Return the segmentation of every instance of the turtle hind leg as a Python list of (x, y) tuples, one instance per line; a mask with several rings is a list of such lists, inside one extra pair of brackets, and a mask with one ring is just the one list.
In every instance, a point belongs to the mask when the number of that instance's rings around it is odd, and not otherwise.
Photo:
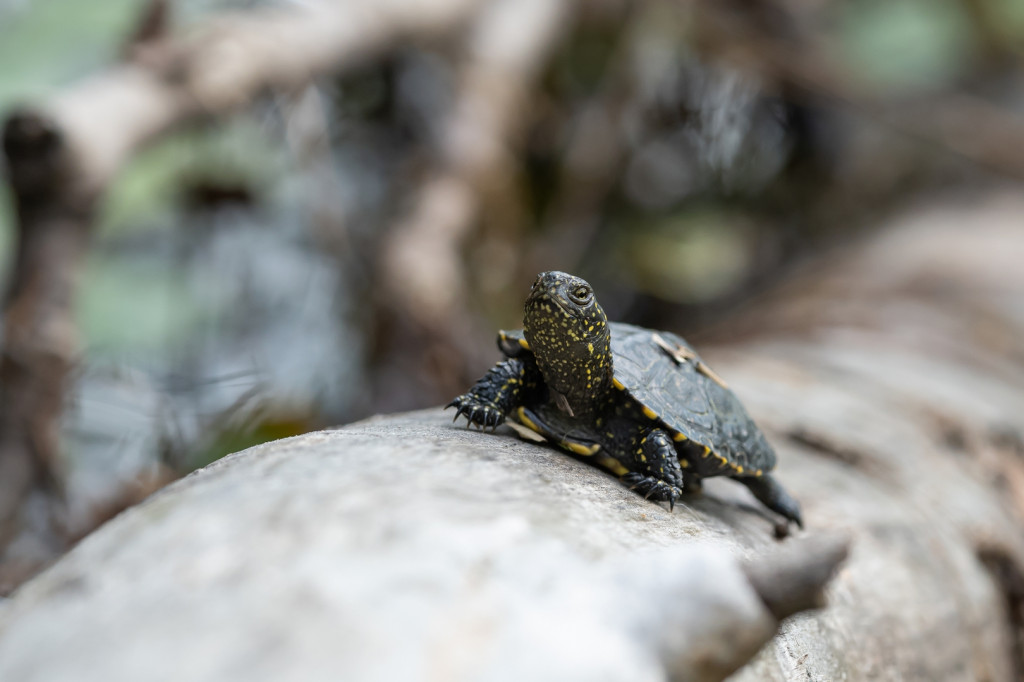
[(760, 502), (773, 511), (783, 516), (790, 521), (794, 522), (799, 528), (803, 528), (802, 516), (799, 502), (788, 493), (770, 474), (765, 473), (758, 477), (735, 477), (738, 481), (744, 484)]
[(631, 464), (629, 473), (620, 474), (620, 479), (633, 490), (651, 500), (668, 502), (671, 512), (674, 508), (674, 504), (689, 484), (684, 475), (672, 440), (663, 429), (651, 429), (642, 435), (638, 441), (632, 444), (636, 447)]

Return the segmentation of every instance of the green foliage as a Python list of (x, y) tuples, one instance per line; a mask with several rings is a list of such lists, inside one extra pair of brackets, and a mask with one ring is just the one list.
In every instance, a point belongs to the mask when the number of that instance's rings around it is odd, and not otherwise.
[[(0, 9), (0, 61), (5, 67), (0, 69), (0, 112), (5, 112), (17, 102), (28, 102), (44, 98), (60, 86), (90, 73), (111, 60), (139, 9), (140, 3), (136, 0), (34, 0), (12, 9)], [(0, 197), (0, 279), (7, 271), (12, 240), (13, 214), (6, 188)]]
[(970, 25), (958, 0), (861, 0), (844, 4), (842, 27), (843, 52), (851, 67), (871, 84), (893, 90), (919, 91), (948, 85), (969, 67), (972, 48)]
[(727, 294), (739, 285), (751, 265), (752, 253), (749, 221), (737, 213), (719, 209), (707, 208), (680, 212), (646, 225), (639, 225), (629, 232), (625, 248), (631, 270), (640, 289), (663, 300), (685, 303), (701, 303)]
[[(252, 116), (240, 116), (223, 125), (189, 130), (170, 137), (139, 155), (119, 176), (107, 198), (99, 228), (101, 236), (116, 240), (118, 236), (161, 227), (178, 228), (181, 218), (180, 192), (184, 184), (206, 181), (236, 183), (247, 187), (271, 185), (273, 177), (283, 175), (283, 156)], [(187, 275), (172, 262), (139, 258), (137, 254), (120, 255), (103, 248), (95, 249), (84, 274), (78, 314), (87, 344), (92, 351), (122, 353), (167, 352), (190, 337), (204, 320), (215, 314), (209, 301), (197, 301), (185, 282)]]
[(1005, 34), (1015, 36), (1019, 38), (1024, 38), (1024, 3), (1019, 0), (990, 0), (993, 13), (999, 22)]
[(111, 189), (105, 204), (100, 232), (115, 233), (138, 230), (141, 225), (151, 223), (154, 216), (169, 214), (175, 210), (182, 185), (206, 180), (256, 187), (270, 185), (275, 177), (280, 177), (287, 172), (287, 154), (280, 147), (280, 141), (267, 134), (254, 117), (242, 115), (221, 125), (188, 130), (169, 137), (137, 156), (119, 176)]
[(88, 260), (78, 300), (77, 314), (90, 350), (133, 353), (152, 351), (168, 351), (187, 337), (206, 316), (199, 303), (191, 297), (182, 273), (175, 271), (173, 263), (122, 258), (94, 253)]
[(260, 420), (245, 424), (232, 426), (217, 430), (215, 439), (208, 443), (187, 462), (187, 470), (193, 470), (206, 466), (225, 456), (263, 443), (306, 433), (319, 426), (302, 413), (291, 414), (286, 410), (276, 411), (270, 410), (269, 413), (277, 416), (266, 416)]
[(0, 109), (6, 109), (15, 101), (31, 100), (48, 94), (55, 87), (92, 72), (111, 59), (133, 22), (141, 4), (136, 0), (34, 0), (15, 10), (7, 10), (0, 22), (0, 63), (9, 66), (0, 70)]

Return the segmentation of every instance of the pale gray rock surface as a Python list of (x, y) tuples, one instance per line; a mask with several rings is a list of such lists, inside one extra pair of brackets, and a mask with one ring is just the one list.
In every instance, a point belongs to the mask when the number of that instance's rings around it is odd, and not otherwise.
[[(0, 681), (45, 682), (344, 680), (715, 680), (754, 657), (731, 678), (738, 681), (1013, 680), (1024, 674), (1020, 613), (1024, 606), (1024, 391), (1024, 334), (1023, 201), (1015, 196), (913, 216), (859, 250), (795, 281), (721, 333), (728, 343), (700, 343), (703, 357), (731, 384), (779, 451), (778, 479), (803, 503), (809, 545), (771, 540), (771, 523), (743, 486), (727, 480), (709, 480), (703, 496), (683, 500), (673, 513), (632, 493), (606, 474), (551, 448), (519, 441), (507, 428), (487, 435), (455, 426), (438, 410), (388, 417), (252, 448), (186, 478), (110, 522), (0, 606)], [(793, 616), (780, 629), (759, 595), (784, 586), (791, 565), (822, 551), (812, 540), (822, 531), (847, 533), (852, 554), (827, 588), (827, 608)]]
[(518, 441), (512, 433), (482, 434), (454, 426), (437, 410), (365, 422), (264, 445), (232, 456), (189, 477), (112, 521), (24, 589), (0, 613), (0, 679), (45, 682), (101, 680), (346, 680), (437, 679), (663, 680), (673, 670), (677, 679), (719, 679), (753, 654), (775, 631), (776, 623), (736, 560), (751, 552), (729, 536), (742, 523), (755, 545), (770, 549), (770, 523), (750, 511), (709, 498), (673, 513), (642, 499), (602, 472), (548, 448)]
[[(755, 653), (775, 633), (776, 623), (748, 581), (738, 561), (801, 546), (794, 539), (775, 547), (769, 521), (761, 516), (746, 490), (729, 481), (711, 481), (705, 496), (678, 505), (674, 513), (644, 500), (602, 472), (547, 447), (521, 442), (512, 433), (483, 434), (453, 426), (437, 410), (375, 420), (272, 443), (237, 454), (192, 475), (110, 522), (0, 609), (0, 678), (28, 682), (169, 680), (546, 680), (719, 680)], [(847, 656), (861, 646), (889, 647), (893, 634), (917, 640), (922, 612), (889, 614), (886, 631), (874, 627), (860, 600), (876, 598), (879, 572), (894, 569), (865, 553), (831, 589), (836, 608), (795, 619), (777, 642), (813, 652), (823, 679), (834, 679), (853, 666)], [(760, 658), (755, 679), (776, 677), (782, 666)]]

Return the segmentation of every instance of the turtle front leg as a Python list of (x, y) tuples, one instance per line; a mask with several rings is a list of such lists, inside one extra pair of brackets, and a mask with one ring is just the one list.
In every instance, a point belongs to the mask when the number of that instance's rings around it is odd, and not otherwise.
[(684, 487), (684, 477), (673, 442), (668, 433), (661, 429), (651, 429), (632, 443), (631, 471), (621, 476), (620, 480), (632, 489), (646, 498), (656, 501), (667, 501), (672, 510)]
[(538, 385), (539, 371), (532, 357), (516, 357), (500, 362), (489, 370), (468, 392), (457, 397), (444, 408), (456, 407), (455, 420), (462, 414), (466, 417), (470, 425), (476, 425), (481, 428), (494, 428), (503, 423), (507, 414), (523, 403), (529, 393), (536, 390)]

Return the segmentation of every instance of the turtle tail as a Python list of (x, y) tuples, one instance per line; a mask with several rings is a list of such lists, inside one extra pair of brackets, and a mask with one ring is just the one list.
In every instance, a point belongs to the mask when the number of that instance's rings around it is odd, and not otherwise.
[(765, 473), (758, 477), (738, 477), (737, 480), (746, 485), (756, 498), (771, 510), (785, 517), (802, 529), (803, 525), (800, 506), (799, 502), (788, 493), (770, 474)]

